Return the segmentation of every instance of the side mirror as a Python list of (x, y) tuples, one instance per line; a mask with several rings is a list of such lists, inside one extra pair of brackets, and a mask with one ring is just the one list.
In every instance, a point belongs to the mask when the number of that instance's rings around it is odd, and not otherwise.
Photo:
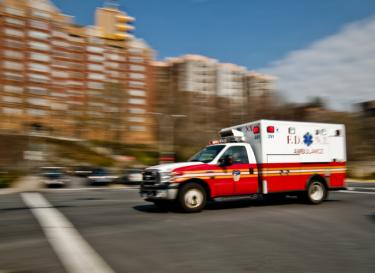
[(218, 164), (218, 165), (222, 167), (231, 166), (233, 163), (232, 157), (228, 155), (225, 156), (219, 159)]

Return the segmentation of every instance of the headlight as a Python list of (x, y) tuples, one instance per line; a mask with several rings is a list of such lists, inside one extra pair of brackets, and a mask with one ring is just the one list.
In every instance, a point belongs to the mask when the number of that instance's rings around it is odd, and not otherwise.
[(163, 183), (169, 183), (171, 179), (171, 172), (160, 172), (160, 182)]

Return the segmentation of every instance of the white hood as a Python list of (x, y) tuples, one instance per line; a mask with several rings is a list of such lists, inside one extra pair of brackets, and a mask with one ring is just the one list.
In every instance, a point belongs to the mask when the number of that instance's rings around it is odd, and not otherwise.
[(178, 163), (174, 163), (164, 164), (153, 166), (146, 169), (156, 169), (160, 172), (168, 172), (173, 170), (177, 168), (184, 167), (192, 166), (197, 165), (204, 164), (201, 162), (182, 162)]

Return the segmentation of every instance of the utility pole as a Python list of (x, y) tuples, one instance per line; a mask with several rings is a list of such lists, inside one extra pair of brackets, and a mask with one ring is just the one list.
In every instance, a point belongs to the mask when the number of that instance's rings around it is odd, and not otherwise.
[(170, 132), (171, 136), (170, 147), (171, 152), (174, 156), (175, 158), (175, 136), (174, 138), (175, 130), (175, 123), (176, 119), (180, 118), (184, 118), (188, 116), (185, 115), (173, 114), (172, 115), (156, 112), (150, 112), (148, 113), (156, 116), (160, 118), (157, 118), (159, 127), (158, 130), (159, 130), (158, 139), (159, 144), (158, 146), (159, 152), (158, 150), (159, 156), (159, 161), (163, 150), (162, 152), (163, 147), (163, 143), (162, 139), (163, 137), (162, 133), (163, 133), (162, 129), (162, 125), (164, 121), (166, 118), (170, 120), (171, 121), (170, 126)]

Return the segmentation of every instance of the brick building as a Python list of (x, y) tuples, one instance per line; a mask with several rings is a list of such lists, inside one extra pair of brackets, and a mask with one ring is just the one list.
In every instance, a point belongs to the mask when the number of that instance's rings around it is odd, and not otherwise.
[(62, 13), (49, 0), (3, 0), (0, 4), (0, 130), (23, 133), (35, 131), (51, 135), (122, 142), (151, 144), (155, 141), (151, 126), (150, 105), (150, 63), (153, 59), (153, 52), (145, 42), (129, 34), (133, 27), (130, 23), (135, 19), (114, 7), (97, 8), (95, 26), (79, 26), (74, 23), (72, 18)]

